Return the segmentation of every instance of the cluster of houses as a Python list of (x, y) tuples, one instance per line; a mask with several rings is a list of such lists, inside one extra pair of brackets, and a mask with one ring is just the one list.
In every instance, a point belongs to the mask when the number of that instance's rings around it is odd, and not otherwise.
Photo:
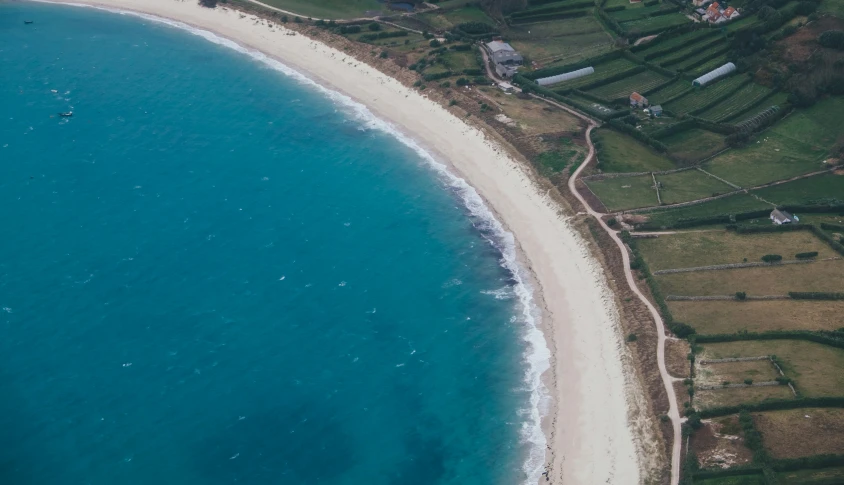
[(494, 40), (486, 44), (486, 48), (490, 55), (497, 74), (502, 78), (507, 79), (511, 79), (517, 72), (518, 67), (524, 64), (524, 58), (509, 44), (500, 40)]
[(637, 92), (632, 92), (629, 98), (631, 108), (639, 108), (644, 109), (645, 113), (654, 117), (659, 117), (663, 114), (663, 110), (661, 105), (656, 105), (650, 106), (647, 98)]
[(714, 24), (725, 22), (736, 18), (740, 16), (740, 12), (738, 10), (731, 6), (724, 8), (716, 1), (711, 3), (707, 8), (702, 8), (712, 0), (692, 0), (693, 6), (698, 7), (695, 11), (695, 16), (702, 21), (705, 21)]

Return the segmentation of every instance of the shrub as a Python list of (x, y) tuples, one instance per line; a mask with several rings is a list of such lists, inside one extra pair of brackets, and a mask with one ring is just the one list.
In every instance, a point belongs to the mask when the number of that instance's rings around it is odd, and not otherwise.
[(445, 88), (449, 88), (451, 85), (451, 83), (449, 81), (445, 81), (440, 84), (441, 87)]
[(448, 104), (450, 107), (458, 104), (458, 101), (453, 99), (451, 100), (450, 100)]
[(361, 31), (361, 27), (359, 25), (345, 26), (345, 25), (340, 27), (340, 33), (343, 34), (349, 34), (358, 33)]
[(753, 381), (752, 379), (745, 379), (744, 382), (744, 384), (748, 385), (752, 385)]
[(433, 39), (429, 42), (429, 46), (433, 48), (437, 48), (441, 46), (441, 42), (440, 41), (436, 39)]
[(662, 416), (661, 414), (659, 418), (661, 422), (667, 422), (669, 421), (669, 417), (667, 415), (663, 414)]
[(199, 4), (204, 7), (211, 8), (215, 8), (217, 3), (217, 0), (199, 0)]
[(818, 36), (818, 41), (822, 46), (832, 48), (839, 50), (844, 50), (844, 31), (838, 30), (830, 30), (822, 33)]
[(722, 384), (723, 386), (727, 386), (731, 384), (731, 382), (729, 381), (723, 381)]
[(638, 338), (636, 334), (634, 333), (632, 333), (628, 335), (627, 340), (629, 342), (633, 342), (637, 341)]
[(696, 430), (699, 429), (702, 425), (701, 419), (699, 415), (700, 414), (694, 413), (689, 416), (688, 417), (688, 423), (691, 428)]
[(469, 80), (465, 78), (462, 77), (457, 79), (456, 84), (458, 86), (466, 86), (466, 85), (470, 84)]
[(417, 80), (417, 81), (413, 83), (413, 87), (418, 87), (422, 85), (422, 81), (421, 80)]
[(474, 78), (473, 81), (476, 84), (488, 84), (489, 82), (487, 78), (483, 76), (478, 76)]
[(294, 17), (294, 23), (302, 23), (302, 19), (301, 18), (297, 16), (298, 17)]
[(798, 253), (794, 256), (798, 259), (809, 259), (814, 258), (819, 255), (817, 251), (813, 251), (811, 252), (806, 252)]
[(368, 27), (369, 30), (374, 32), (382, 30), (381, 29), (381, 25), (377, 22), (373, 22), (369, 24)]
[(283, 15), (281, 18), (282, 23), (287, 23), (288, 21), (289, 20), (287, 15)]
[(773, 254), (767, 254), (762, 257), (761, 260), (768, 263), (778, 262), (782, 260), (782, 256), (781, 255)]
[(617, 225), (617, 221), (615, 218), (611, 218), (606, 221), (608, 226), (613, 227)]
[(673, 324), (669, 329), (679, 338), (685, 338), (696, 333), (694, 328), (687, 324), (678, 322)]
[(746, 296), (746, 292), (740, 291), (735, 293), (735, 296), (737, 300), (746, 300), (747, 294)]

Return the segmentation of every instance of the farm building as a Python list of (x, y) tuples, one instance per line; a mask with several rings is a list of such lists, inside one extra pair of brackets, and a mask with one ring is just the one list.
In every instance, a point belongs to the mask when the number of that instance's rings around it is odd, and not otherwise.
[(647, 98), (636, 92), (633, 92), (629, 98), (631, 107), (638, 107), (642, 108), (647, 106), (648, 102)]
[(740, 16), (740, 13), (733, 7), (722, 8), (718, 2), (713, 2), (706, 10), (704, 15), (702, 15), (702, 20), (705, 20), (710, 23), (722, 23)]
[(544, 78), (537, 79), (535, 82), (541, 86), (546, 86), (592, 74), (594, 73), (594, 67), (587, 67), (578, 70)]
[(516, 52), (514, 48), (509, 44), (499, 40), (495, 40), (486, 44), (486, 48), (490, 52), (492, 60), (495, 66), (496, 73), (503, 78), (511, 78), (515, 75), (517, 68), (523, 64), (524, 60), (522, 56)]
[(699, 20), (701, 20), (707, 15), (707, 11), (705, 9), (701, 8), (697, 8), (694, 12), (694, 16)]
[(702, 87), (711, 82), (719, 78), (730, 74), (736, 70), (736, 66), (731, 61), (699, 77), (692, 82), (693, 86), (698, 87)]
[(660, 117), (663, 113), (663, 109), (661, 105), (654, 105), (649, 108), (649, 112), (652, 116), (656, 117)]
[(799, 218), (791, 214), (786, 211), (781, 211), (778, 209), (776, 209), (771, 212), (770, 217), (773, 223), (777, 225), (787, 224), (791, 223), (795, 221), (799, 222)]
[(692, 0), (692, 2), (693, 6), (697, 7), (701, 7), (705, 5), (711, 1), (712, 0)]

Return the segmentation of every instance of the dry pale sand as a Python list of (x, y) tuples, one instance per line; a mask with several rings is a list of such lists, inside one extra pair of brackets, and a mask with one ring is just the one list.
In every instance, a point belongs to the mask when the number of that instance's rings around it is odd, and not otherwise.
[[(545, 403), (536, 403), (549, 411), (542, 420), (544, 432), (531, 436), (538, 447), (526, 483), (605, 484), (641, 483), (651, 458), (642, 453), (644, 437), (634, 432), (631, 423), (642, 419), (630, 411), (641, 393), (622, 367), (624, 348), (617, 326), (618, 312), (600, 267), (577, 232), (566, 220), (556, 203), (534, 184), (528, 171), (478, 131), (419, 93), (342, 52), (279, 27), (256, 26), (254, 18), (229, 9), (208, 9), (197, 6), (196, 0), (86, 0), (74, 2), (58, 0), (67, 3), (84, 3), (138, 12), (175, 20), (212, 32), (283, 62), (323, 85), (343, 93), (368, 107), (375, 115), (405, 132), (478, 191), (494, 214), (516, 238), (521, 266), (531, 271), (545, 339), (538, 338), (532, 352), (533, 368), (544, 372), (538, 390), (546, 395)], [(548, 469), (549, 480), (539, 474)]]

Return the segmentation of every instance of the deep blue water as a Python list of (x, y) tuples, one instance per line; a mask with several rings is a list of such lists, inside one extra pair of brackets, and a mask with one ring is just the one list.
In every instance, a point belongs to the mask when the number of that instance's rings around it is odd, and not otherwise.
[(0, 2), (0, 457), (0, 484), (473, 484), (518, 483), (529, 447), (521, 435), (530, 393), (524, 384), (525, 320), (512, 286), (519, 279), (501, 266), (502, 255), (481, 213), (468, 211), (461, 192), (416, 152), (336, 98), (238, 52), (179, 29), (144, 19), (90, 9)]

